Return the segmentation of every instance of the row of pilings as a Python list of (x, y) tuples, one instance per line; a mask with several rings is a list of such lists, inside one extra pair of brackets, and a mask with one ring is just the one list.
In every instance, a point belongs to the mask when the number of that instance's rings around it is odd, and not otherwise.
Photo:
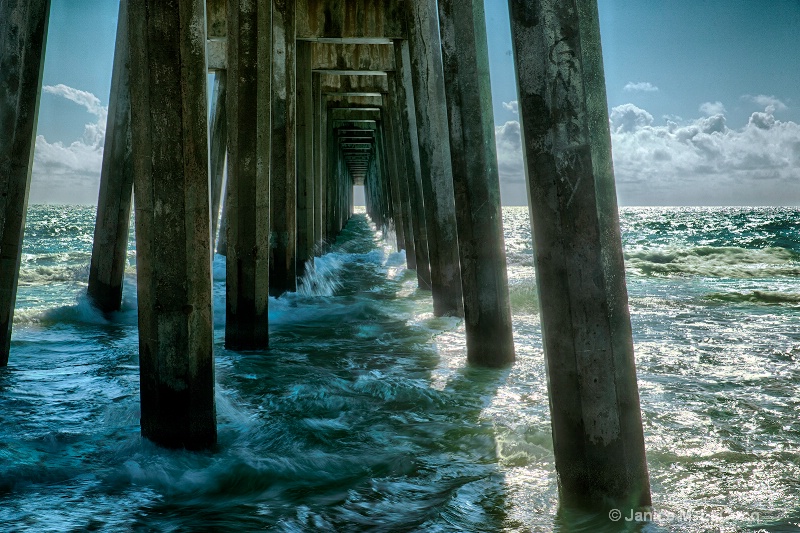
[[(500, 368), (514, 361), (490, 86), (483, 0), (363, 0), (344, 2), (317, 0), (121, 0), (95, 236), (88, 293), (103, 312), (119, 310), (133, 192), (137, 245), (142, 434), (168, 447), (204, 449), (216, 443), (210, 266), (214, 248), (227, 256), (225, 346), (235, 351), (268, 347), (268, 296), (295, 290), (306, 266), (334, 240), (353, 212), (353, 185), (364, 185), (369, 215), (378, 226), (392, 228), (422, 289), (431, 289), (435, 314), (464, 316), (467, 358), (473, 364)], [(555, 457), (562, 503), (569, 506), (649, 505), (650, 500), (613, 174), (596, 0), (510, 0), (511, 24), (552, 420)], [(7, 365), (31, 172), (50, 0), (0, 0), (0, 279), (0, 365)], [(215, 73), (209, 114), (207, 75)]]

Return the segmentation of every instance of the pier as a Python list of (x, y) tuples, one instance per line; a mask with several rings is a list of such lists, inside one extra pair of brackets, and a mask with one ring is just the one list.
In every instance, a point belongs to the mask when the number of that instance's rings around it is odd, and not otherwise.
[[(142, 435), (164, 447), (205, 451), (217, 443), (211, 265), (214, 252), (226, 255), (225, 348), (262, 351), (269, 358), (268, 297), (295, 291), (308, 266), (333, 243), (353, 213), (353, 186), (364, 186), (367, 214), (378, 227), (391, 229), (421, 289), (430, 291), (434, 315), (464, 317), (466, 360), (472, 365), (502, 369), (515, 362), (495, 142), (483, 0), (121, 0), (88, 294), (99, 310), (110, 314), (120, 309), (131, 208), (135, 219)], [(556, 463), (562, 506), (603, 509), (612, 501), (635, 509), (651, 505), (614, 181), (596, 0), (510, 0), (511, 23)], [(50, 0), (0, 0), (0, 88), (0, 367), (9, 364), (11, 334), (31, 172)], [(209, 73), (214, 76), (209, 111)]]

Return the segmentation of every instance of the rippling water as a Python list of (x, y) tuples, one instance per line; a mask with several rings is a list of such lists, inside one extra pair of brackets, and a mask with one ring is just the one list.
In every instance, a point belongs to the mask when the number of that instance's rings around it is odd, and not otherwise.
[(0, 372), (0, 530), (5, 531), (480, 531), (615, 531), (627, 527), (647, 531), (800, 531), (800, 371), (800, 238), (800, 210), (783, 208), (639, 208), (622, 210), (623, 236), (654, 509), (637, 527), (623, 518), (613, 525), (606, 517), (559, 514), (527, 209), (505, 208), (504, 217), (518, 362), (506, 371), (476, 369), (465, 366), (463, 328), (457, 319), (432, 317), (430, 295), (416, 290), (414, 274), (404, 269), (404, 255), (393, 253), (363, 215), (355, 216), (332, 252), (319, 259), (298, 293), (270, 300), (271, 350), (241, 353), (224, 350), (224, 257), (215, 259), (216, 358), (219, 447), (211, 453), (164, 451), (139, 438), (135, 274), (133, 246), (121, 312), (106, 320), (84, 301), (95, 209), (86, 207), (32, 206), (29, 212), (10, 366)]

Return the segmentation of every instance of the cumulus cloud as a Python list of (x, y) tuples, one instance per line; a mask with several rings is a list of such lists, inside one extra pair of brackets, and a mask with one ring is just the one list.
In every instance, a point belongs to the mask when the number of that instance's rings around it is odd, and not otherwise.
[(613, 108), (609, 116), (612, 131), (620, 133), (627, 132), (632, 132), (639, 128), (651, 125), (654, 119), (652, 115), (646, 111), (637, 107), (633, 104), (628, 103)]
[(721, 102), (718, 101), (714, 102), (706, 102), (700, 105), (699, 110), (702, 113), (709, 116), (724, 114), (727, 112), (724, 106)]
[[(655, 203), (735, 203), (740, 204), (793, 202), (800, 198), (800, 194), (792, 192), (800, 175), (800, 124), (775, 120), (773, 107), (769, 106), (762, 112), (753, 112), (747, 125), (739, 129), (730, 128), (723, 113), (718, 113), (677, 124), (669, 121), (664, 125), (656, 125), (646, 120), (624, 122), (625, 127), (614, 127), (614, 116), (627, 116), (635, 112), (629, 104), (612, 109), (611, 116), (614, 162), (620, 196), (628, 203), (650, 204)], [(638, 116), (645, 116), (646, 111), (636, 108)], [(709, 108), (703, 112), (720, 111)]]
[(514, 101), (507, 102), (503, 102), (502, 104), (505, 109), (515, 114), (518, 114), (518, 101), (514, 100)]
[(37, 135), (34, 157), (31, 197), (31, 202), (62, 201), (92, 202), (96, 200), (102, 160), (108, 109), (91, 93), (60, 84), (53, 86), (44, 86), (42, 91), (62, 98), (84, 107), (94, 118), (93, 122), (85, 124), (82, 137), (68, 144), (58, 141), (50, 142), (42, 135)]
[[(775, 107), (770, 105), (752, 114), (747, 124), (739, 128), (730, 127), (723, 113), (709, 114), (720, 109), (706, 108), (707, 116), (688, 120), (674, 119), (658, 125), (649, 112), (632, 104), (614, 107), (609, 114), (617, 189), (622, 205), (702, 205), (725, 204), (733, 205), (792, 204), (800, 202), (800, 125), (791, 121), (784, 122), (774, 118)], [(501, 179), (506, 191), (516, 186), (524, 199), (524, 170), (522, 160), (519, 122), (513, 121), (496, 127), (497, 145)]]
[(623, 90), (629, 92), (656, 92), (660, 89), (649, 82), (629, 82), (624, 86)]
[(787, 105), (779, 99), (774, 96), (768, 96), (763, 94), (761, 95), (743, 95), (741, 99), (750, 101), (761, 107), (766, 108), (771, 106), (774, 110), (781, 111), (788, 109)]
[(495, 131), (499, 173), (502, 182), (513, 183), (524, 183), (525, 179), (521, 142), (520, 125), (519, 121), (508, 121), (504, 125), (495, 127)]

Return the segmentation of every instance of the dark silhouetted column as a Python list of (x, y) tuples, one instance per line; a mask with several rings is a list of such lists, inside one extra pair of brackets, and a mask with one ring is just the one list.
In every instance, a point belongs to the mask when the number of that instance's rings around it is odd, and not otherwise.
[(475, 364), (497, 367), (512, 363), (515, 357), (508, 286), (494, 126), (484, 8), (483, 0), (439, 0), (440, 22), (452, 168), (456, 205), (468, 361)]
[(400, 139), (399, 113), (396, 100), (396, 86), (394, 76), (390, 76), (389, 86), (390, 90), (384, 97), (386, 102), (385, 120), (389, 147), (389, 154), (394, 173), (397, 178), (397, 192), (403, 219), (403, 229), (407, 268), (416, 270), (416, 260), (414, 227), (409, 195), (408, 180), (409, 173), (406, 167), (406, 159), (403, 153), (402, 143)]
[(142, 435), (162, 446), (202, 450), (216, 443), (211, 285), (208, 144), (205, 44), (205, 4), (203, 0), (130, 0), (128, 21), (131, 50), (131, 117), (135, 186), (141, 399)]
[(129, 226), (133, 188), (133, 166), (131, 149), (130, 112), (130, 92), (129, 81), (130, 69), (127, 18), (127, 0), (120, 1), (114, 62), (99, 194), (87, 293), (96, 307), (105, 312), (117, 311), (121, 307), (124, 272), (127, 262), (127, 249), (129, 237)]
[(272, 0), (273, 9), (272, 124), (271, 142), (272, 146), (271, 163), (271, 195), (270, 204), (272, 229), (270, 267), (270, 292), (275, 295), (296, 290), (296, 192), (296, 146), (295, 142), (296, 110), (296, 76), (295, 0)]
[(216, 243), (218, 232), (218, 224), (222, 199), (222, 192), (225, 179), (225, 167), (228, 143), (227, 108), (227, 71), (218, 71), (215, 73), (214, 86), (212, 92), (212, 101), (213, 105), (210, 135), (211, 144), (210, 159), (211, 181), (211, 232), (212, 244)]
[(225, 343), (227, 348), (236, 350), (263, 348), (268, 346), (269, 241), (270, 231), (270, 127), (271, 45), (272, 39), (271, 6), (247, 0), (231, 0), (228, 40), (228, 64), (230, 80), (228, 90), (229, 152), (227, 204), (226, 319)]
[(324, 116), (326, 108), (325, 99), (323, 95), (320, 77), (320, 73), (312, 73), (313, 126), (313, 152), (312, 157), (314, 164), (314, 234), (313, 244), (315, 252), (320, 253), (324, 242), (324, 228), (325, 214), (324, 210), (325, 192), (325, 138)]
[(528, 187), (544, 345), (547, 367), (555, 457), (562, 505), (608, 510), (609, 506), (649, 506), (650, 495), (638, 394), (613, 172), (596, 0), (510, 0), (510, 9)]
[(313, 259), (314, 253), (314, 188), (315, 184), (314, 175), (314, 134), (312, 78), (312, 43), (305, 41), (297, 41), (297, 123), (296, 127), (297, 215), (297, 264), (298, 276), (303, 273), (306, 262)]
[(399, 153), (406, 159), (407, 178), (412, 221), (414, 229), (413, 234), (416, 258), (416, 269), (419, 288), (431, 290), (431, 279), (427, 232), (419, 155), (419, 150), (410, 66), (410, 61), (407, 41), (394, 41), (394, 47), (397, 69), (394, 77), (389, 73), (390, 99), (392, 94), (396, 95), (399, 123), (399, 138), (402, 148)]
[(421, 169), (427, 225), (434, 311), (434, 315), (463, 315), (463, 307), (455, 210), (446, 110), (444, 106), (445, 98), (436, 0), (420, 0), (413, 2), (406, 2), (411, 73), (415, 105)]
[(0, 0), (0, 97), (0, 367), (6, 366), (8, 361), (26, 215), (38, 114), (50, 4), (50, 0)]

